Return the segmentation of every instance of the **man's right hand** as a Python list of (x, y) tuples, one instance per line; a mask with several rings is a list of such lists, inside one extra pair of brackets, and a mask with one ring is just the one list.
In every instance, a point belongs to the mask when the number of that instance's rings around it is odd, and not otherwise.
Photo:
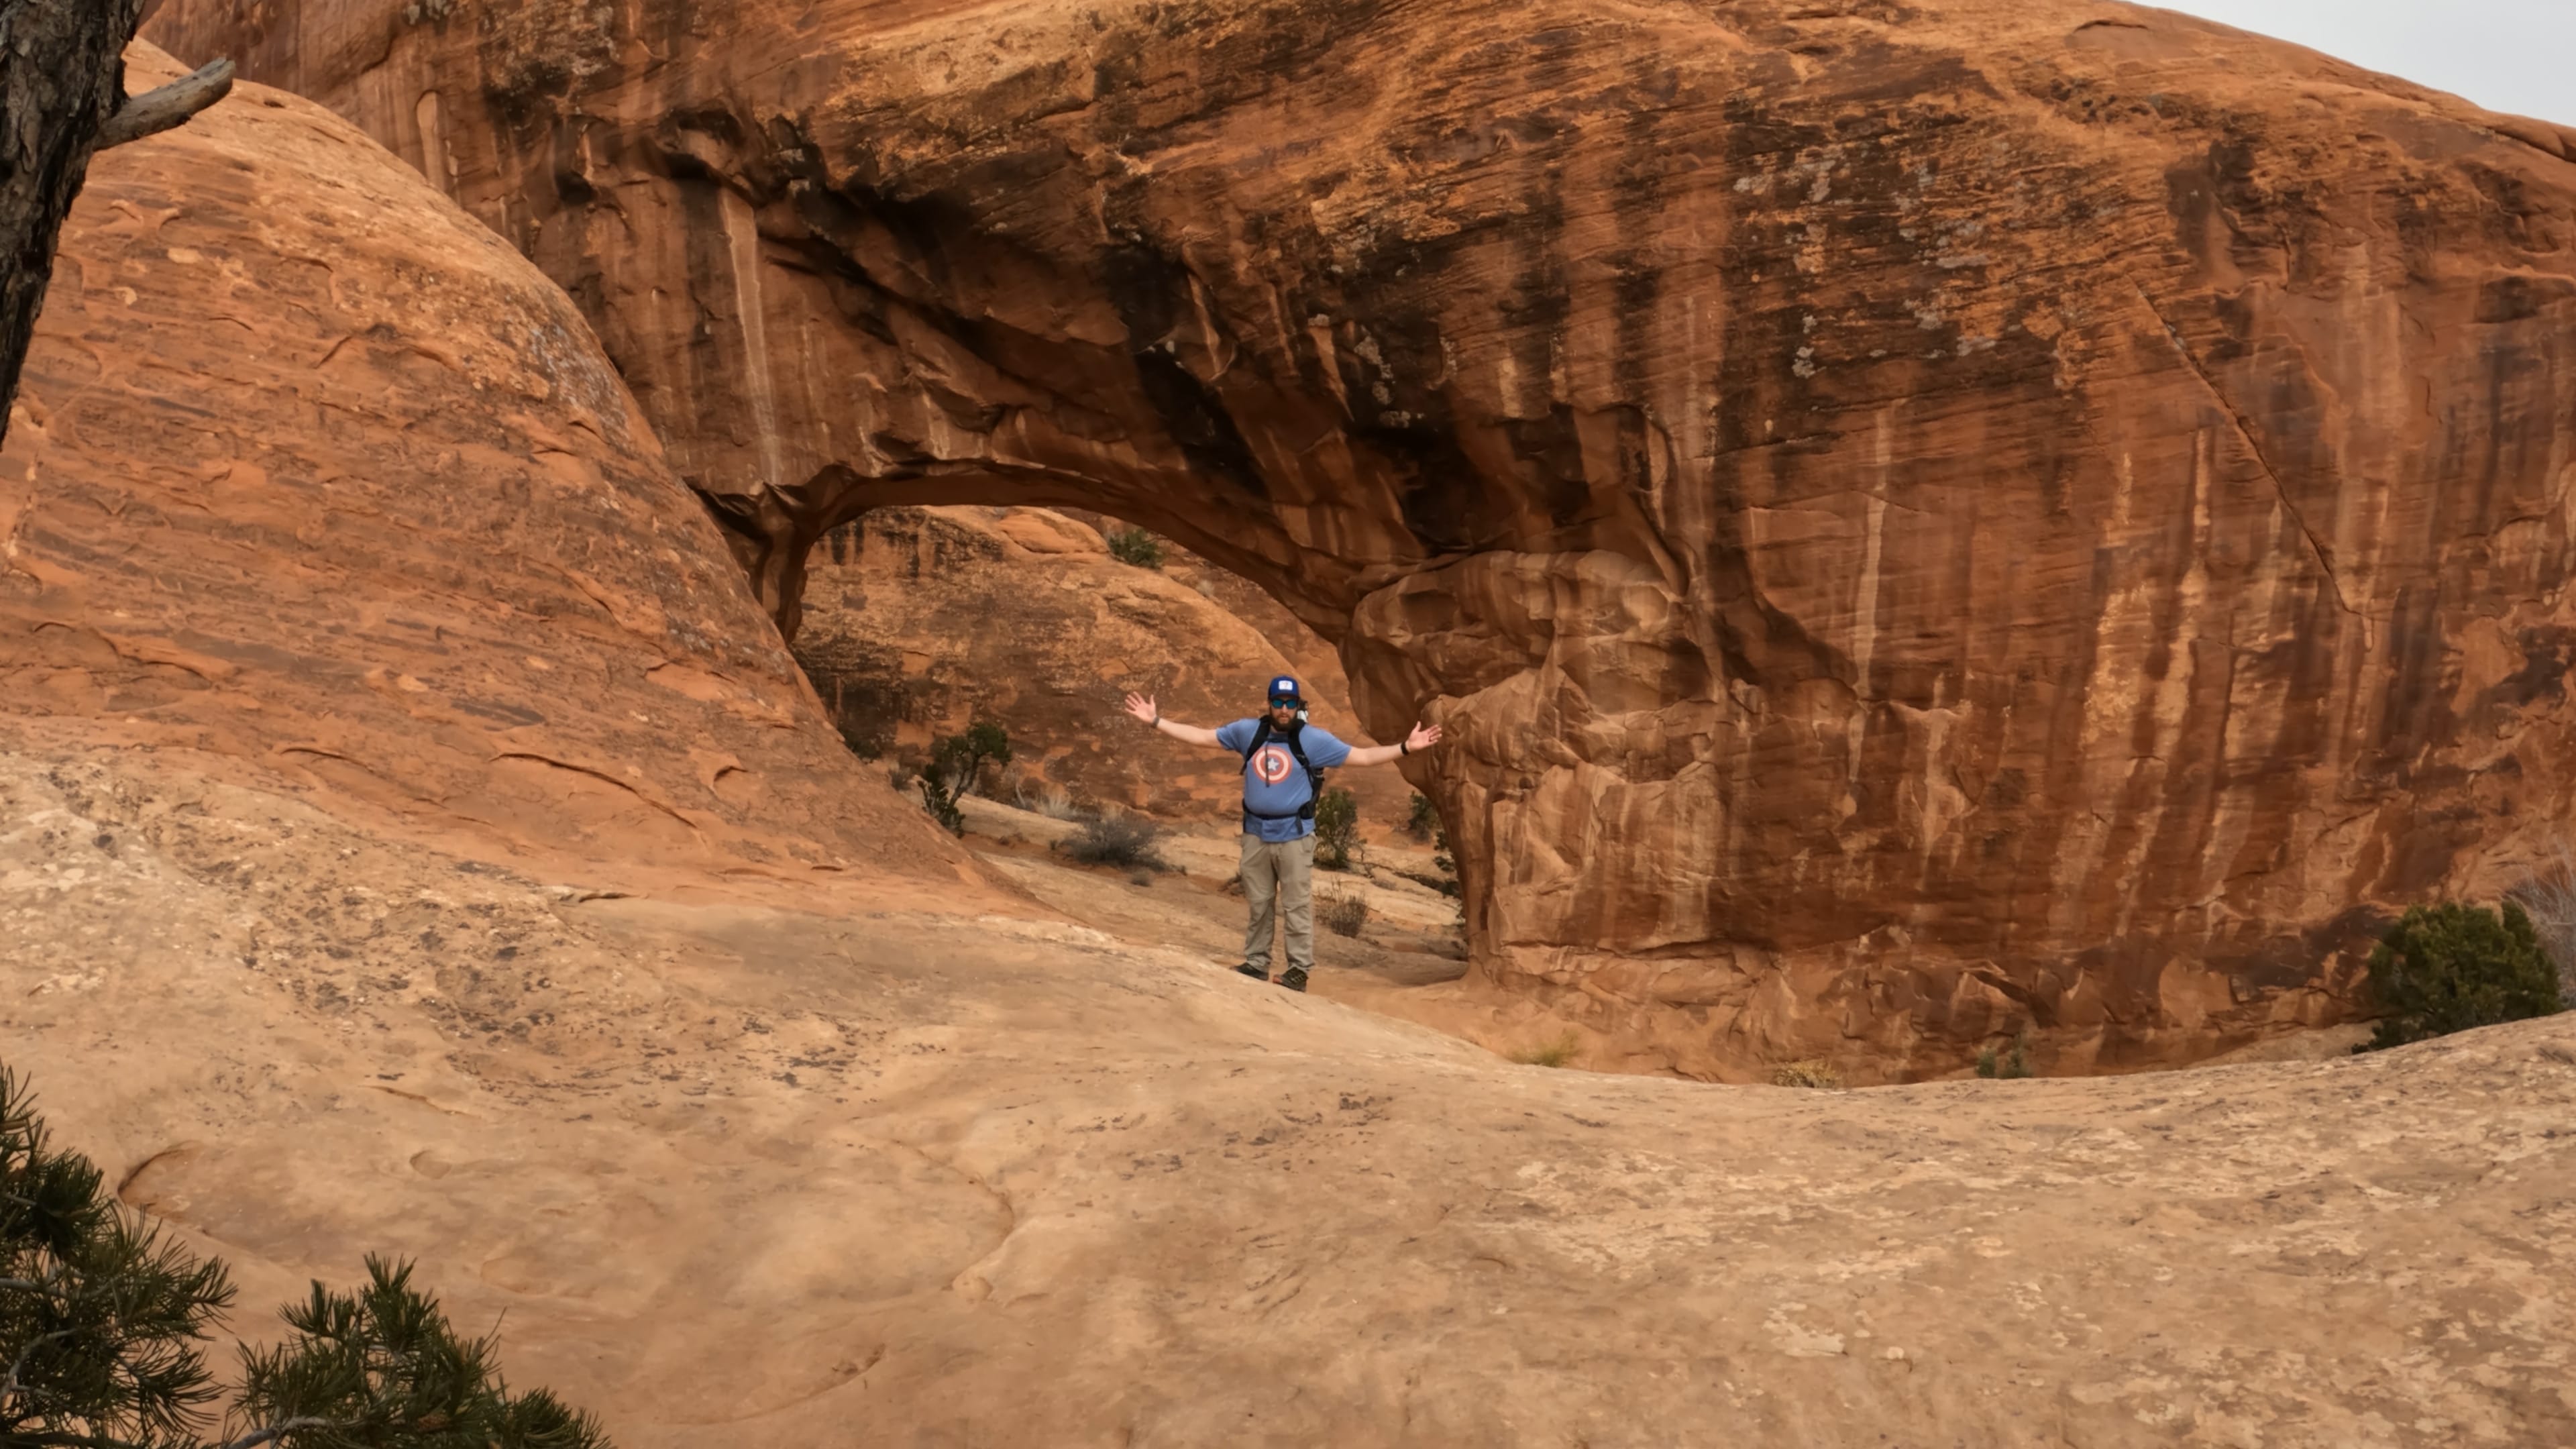
[(1158, 725), (1161, 718), (1157, 703), (1153, 698), (1132, 693), (1126, 697), (1124, 706), (1127, 712), (1140, 721), (1150, 726)]

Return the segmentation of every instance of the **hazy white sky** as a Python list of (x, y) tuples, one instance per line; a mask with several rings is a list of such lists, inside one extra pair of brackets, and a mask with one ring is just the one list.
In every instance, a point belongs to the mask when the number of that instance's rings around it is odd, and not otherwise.
[(2484, 107), (2576, 125), (2576, 0), (2144, 0), (2242, 28), (2281, 37), (2359, 64), (2467, 97)]

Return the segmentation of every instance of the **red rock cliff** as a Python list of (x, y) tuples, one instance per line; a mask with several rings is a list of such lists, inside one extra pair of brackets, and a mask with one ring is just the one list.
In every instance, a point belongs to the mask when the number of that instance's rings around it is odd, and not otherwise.
[(169, 0), (152, 32), (190, 58), (221, 52), (351, 114), (524, 250), (579, 299), (688, 480), (724, 512), (764, 597), (792, 629), (803, 551), (832, 525), (881, 502), (1064, 502), (1134, 517), (1262, 583), (1343, 646), (1363, 716), (1383, 736), (1423, 706), (1450, 725), (1452, 747), (1414, 769), (1460, 828), (1477, 956), (1489, 979), (1568, 995), (1686, 1068), (1820, 1053), (1939, 1068), (2028, 1023), (2059, 1066), (2175, 1060), (2341, 1009), (2321, 968), (2386, 909), (2441, 892), (2490, 890), (2569, 818), (2570, 493), (2576, 451), (2576, 139), (2223, 27), (2123, 4), (1292, 0), (1161, 3), (456, 3), (415, 0)]

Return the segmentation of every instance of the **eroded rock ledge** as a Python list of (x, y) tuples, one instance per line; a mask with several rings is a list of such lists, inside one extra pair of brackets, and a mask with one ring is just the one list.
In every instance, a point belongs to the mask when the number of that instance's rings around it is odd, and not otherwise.
[(2296, 49), (2166, 13), (2094, 3), (1407, 4), (1376, 0), (1018, 5), (526, 4), (492, 11), (381, 0), (169, 0), (151, 32), (186, 58), (225, 53), (354, 117), (534, 258), (581, 303), (687, 479), (724, 514), (763, 598), (792, 631), (803, 553), (825, 529), (882, 502), (1066, 502), (1141, 520), (1263, 584), (1342, 646), (1366, 721), (1384, 735), (1420, 707), (1450, 724), (1455, 747), (1414, 768), (1459, 827), (1477, 958), (1490, 981), (1580, 1000), (1686, 1070), (1734, 1073), (1779, 1056), (1837, 1055), (1891, 1074), (1945, 1067), (2027, 1023), (2057, 1068), (2177, 1061), (2343, 1011), (2334, 956), (2398, 902), (2499, 885), (2568, 819), (2569, 490), (2576, 462), (2576, 141)]

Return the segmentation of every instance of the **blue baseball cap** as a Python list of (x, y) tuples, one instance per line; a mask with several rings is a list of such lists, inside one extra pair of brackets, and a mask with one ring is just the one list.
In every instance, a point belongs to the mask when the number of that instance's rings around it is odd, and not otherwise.
[(1297, 679), (1284, 675), (1271, 678), (1268, 688), (1268, 697), (1273, 702), (1303, 703)]

